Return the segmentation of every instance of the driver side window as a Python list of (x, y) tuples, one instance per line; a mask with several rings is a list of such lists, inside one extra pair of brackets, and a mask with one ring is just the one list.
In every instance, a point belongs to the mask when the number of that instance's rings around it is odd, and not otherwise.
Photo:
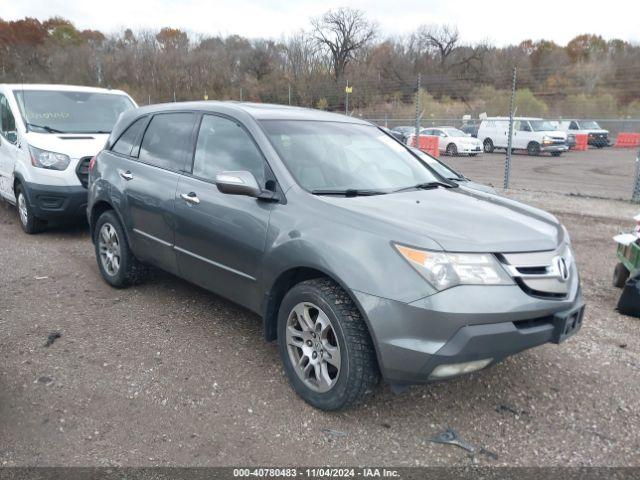
[(0, 94), (0, 132), (5, 139), (12, 143), (17, 143), (17, 134), (14, 116), (9, 106), (7, 98), (2, 94)]
[(520, 127), (519, 129), (520, 131), (531, 132), (532, 130), (528, 121), (523, 121), (520, 123)]

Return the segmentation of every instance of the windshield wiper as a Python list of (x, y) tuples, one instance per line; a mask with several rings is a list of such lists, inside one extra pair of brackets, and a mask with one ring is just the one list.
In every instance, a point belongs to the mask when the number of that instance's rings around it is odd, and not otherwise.
[(26, 122), (27, 127), (36, 128), (42, 129), (49, 133), (66, 133), (66, 132), (44, 125), (39, 125), (27, 122), (27, 124)]
[(441, 186), (448, 188), (457, 188), (457, 185), (453, 183), (448, 183), (437, 181), (432, 181), (430, 182), (426, 182), (407, 187), (404, 187), (394, 191), (393, 193), (401, 192), (406, 191), (418, 189), (434, 189)]
[(348, 197), (365, 196), (382, 195), (388, 193), (378, 190), (356, 189), (346, 189), (342, 190), (336, 189), (318, 189), (310, 191), (314, 195), (335, 195)]

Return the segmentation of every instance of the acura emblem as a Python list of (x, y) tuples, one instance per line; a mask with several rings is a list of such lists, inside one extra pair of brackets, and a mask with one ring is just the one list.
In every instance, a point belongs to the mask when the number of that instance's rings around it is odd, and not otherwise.
[(565, 282), (569, 279), (569, 268), (564, 257), (559, 256), (555, 256), (552, 261), (555, 269), (560, 281)]

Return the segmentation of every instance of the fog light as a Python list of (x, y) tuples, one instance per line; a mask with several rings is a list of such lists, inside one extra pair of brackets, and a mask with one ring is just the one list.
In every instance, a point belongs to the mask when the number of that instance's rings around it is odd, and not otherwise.
[(437, 379), (438, 378), (444, 378), (473, 372), (481, 369), (490, 364), (493, 360), (493, 358), (479, 360), (468, 362), (452, 364), (445, 364), (437, 366), (431, 373), (429, 378)]

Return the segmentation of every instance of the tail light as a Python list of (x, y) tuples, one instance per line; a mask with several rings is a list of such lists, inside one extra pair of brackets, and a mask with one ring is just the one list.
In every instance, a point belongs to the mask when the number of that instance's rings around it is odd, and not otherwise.
[(96, 156), (94, 156), (90, 159), (89, 166), (89, 172), (92, 172), (94, 168), (96, 161)]

